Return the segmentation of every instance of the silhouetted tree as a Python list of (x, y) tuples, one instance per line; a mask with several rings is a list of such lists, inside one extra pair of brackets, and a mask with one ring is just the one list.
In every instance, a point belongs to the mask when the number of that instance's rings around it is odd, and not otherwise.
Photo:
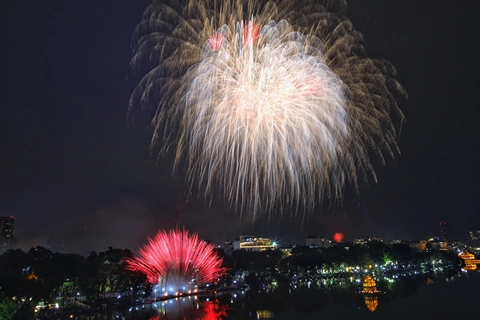
[(397, 244), (393, 244), (389, 247), (388, 254), (391, 260), (396, 261), (403, 263), (408, 262), (413, 260), (414, 256), (414, 252), (413, 248), (409, 245), (405, 243), (401, 243)]
[(384, 262), (384, 258), (386, 254), (388, 251), (388, 246), (382, 242), (378, 241), (371, 241), (367, 244), (368, 252), (368, 256), (369, 260), (368, 263), (373, 264), (380, 264)]
[(0, 319), (5, 320), (12, 320), (14, 316), (17, 311), (17, 304), (11, 299), (6, 297), (4, 293), (0, 290)]

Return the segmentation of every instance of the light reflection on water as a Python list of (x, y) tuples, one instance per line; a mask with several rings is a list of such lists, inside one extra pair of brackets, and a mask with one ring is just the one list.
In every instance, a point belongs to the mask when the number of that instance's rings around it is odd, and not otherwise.
[(480, 319), (480, 311), (477, 306), (480, 286), (480, 272), (458, 273), (452, 276), (440, 275), (431, 276), (419, 275), (401, 276), (394, 281), (382, 279), (372, 282), (347, 279), (342, 281), (325, 283), (323, 280), (297, 285), (296, 289), (288, 288), (278, 288), (269, 292), (262, 290), (254, 290), (234, 292), (179, 298), (144, 306), (137, 312), (124, 315), (123, 319), (203, 319), (207, 320), (224, 319), (366, 319), (454, 319), (464, 315), (470, 319)]
[(201, 299), (197, 296), (192, 296), (173, 299), (155, 303), (150, 306), (155, 312), (150, 319), (154, 320), (167, 319), (206, 319), (204, 320), (225, 319), (227, 316), (227, 311), (230, 306), (226, 303), (220, 303), (215, 295), (210, 298), (205, 298)]

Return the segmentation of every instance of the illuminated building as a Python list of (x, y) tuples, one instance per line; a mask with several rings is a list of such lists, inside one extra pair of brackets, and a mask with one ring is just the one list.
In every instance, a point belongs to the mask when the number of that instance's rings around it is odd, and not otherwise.
[(421, 240), (420, 239), (419, 244), (420, 251), (425, 251), (427, 247), (427, 241), (425, 240)]
[(264, 238), (258, 237), (251, 235), (240, 235), (240, 237), (234, 241), (234, 249), (237, 250), (243, 249), (253, 251), (261, 251), (273, 249), (276, 249), (277, 245), (274, 241), (268, 238)]
[(465, 268), (464, 269), (469, 271), (473, 271), (477, 269), (477, 264), (480, 264), (480, 260), (479, 259), (475, 259), (475, 256), (472, 254), (468, 252), (464, 252), (460, 254), (459, 253), (459, 257), (463, 259), (465, 264)]
[(306, 246), (313, 248), (327, 248), (331, 246), (332, 245), (332, 241), (324, 237), (308, 236), (306, 239)]
[(414, 249), (421, 252), (426, 251), (427, 247), (427, 243), (429, 243), (425, 240), (420, 240), (418, 241), (413, 241), (409, 243), (409, 246)]
[(372, 294), (373, 293), (377, 293), (379, 292), (376, 287), (376, 281), (369, 275), (365, 277), (363, 281), (363, 289), (362, 293)]
[(391, 245), (394, 244), (399, 244), (403, 243), (403, 241), (399, 239), (394, 238), (390, 238), (388, 242), (390, 243), (387, 243)]
[(365, 236), (358, 238), (353, 241), (353, 244), (360, 245), (366, 245), (370, 242), (383, 242), (383, 240), (382, 239), (378, 237), (368, 236), (369, 237)]
[(14, 217), (13, 216), (9, 216), (7, 217), (0, 217), (0, 240), (1, 252), (3, 252), (13, 247), (15, 243), (15, 240), (13, 236)]
[(440, 247), (439, 249), (445, 251), (452, 251), (452, 247), (449, 242), (441, 242), (439, 243)]
[(376, 294), (379, 292), (376, 287), (376, 281), (369, 275), (364, 278), (363, 283), (363, 288), (362, 293), (364, 294), (365, 304), (369, 310), (373, 312), (377, 309), (378, 305), (378, 297)]
[(440, 248), (440, 241), (438, 237), (432, 237), (434, 238), (429, 238), (427, 244), (427, 249), (432, 250), (439, 250)]

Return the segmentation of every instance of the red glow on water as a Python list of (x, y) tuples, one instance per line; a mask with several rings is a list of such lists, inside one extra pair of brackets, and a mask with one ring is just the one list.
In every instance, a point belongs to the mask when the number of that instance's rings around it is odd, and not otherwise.
[(228, 315), (227, 311), (228, 309), (228, 305), (222, 305), (218, 303), (218, 301), (212, 302), (214, 301), (211, 302), (207, 302), (203, 304), (203, 308), (206, 314), (207, 315), (203, 318), (206, 319), (225, 319)]
[(218, 300), (210, 301), (196, 301), (194, 302), (189, 300), (187, 301), (174, 301), (173, 304), (169, 303), (162, 306), (160, 312), (152, 316), (150, 320), (184, 319), (213, 320), (220, 320), (228, 318), (228, 311), (232, 309), (226, 304), (221, 304)]
[(146, 274), (149, 282), (159, 284), (162, 291), (161, 293), (170, 294), (177, 292), (187, 292), (197, 286), (214, 281), (226, 271), (221, 267), (222, 261), (215, 252), (215, 247), (211, 244), (199, 239), (197, 234), (191, 234), (187, 231), (180, 231), (177, 229), (169, 232), (163, 231), (158, 232), (154, 238), (148, 238), (148, 244), (139, 250), (140, 257), (136, 257), (126, 260), (127, 266), (130, 270), (139, 271)]
[(339, 232), (335, 232), (337, 233), (334, 233), (333, 238), (334, 241), (338, 243), (342, 242), (343, 238), (343, 234)]

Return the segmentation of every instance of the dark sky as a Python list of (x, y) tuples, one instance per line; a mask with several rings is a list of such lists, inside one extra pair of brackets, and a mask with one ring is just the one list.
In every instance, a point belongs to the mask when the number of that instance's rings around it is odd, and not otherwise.
[(126, 120), (128, 101), (134, 85), (126, 80), (128, 63), (131, 57), (130, 41), (134, 29), (150, 1), (3, 1), (0, 16), (2, 34), (1, 65), (1, 98), (0, 216), (13, 215), (16, 219), (14, 232), (19, 248), (26, 249), (36, 245), (49, 246), (55, 251), (86, 253), (91, 250), (104, 251), (110, 246), (135, 250), (159, 229), (169, 229), (178, 224), (199, 233), (201, 237), (219, 243), (243, 233), (270, 236), (286, 243), (302, 242), (306, 235), (330, 236), (337, 231), (344, 232), (346, 241), (362, 235), (420, 239), (437, 234), (439, 221), (450, 221), (455, 236), (463, 238), (468, 230), (480, 228), (480, 88), (480, 1), (466, 0), (454, 4), (446, 1), (391, 1), (377, 0), (349, 1), (348, 16), (365, 37), (364, 45), (370, 57), (387, 59), (397, 68), (398, 78), (408, 91), (409, 99), (400, 99), (399, 104), (406, 117), (398, 142), (402, 154), (384, 167), (377, 167), (378, 183), (372, 182), (357, 195), (348, 199), (344, 207), (312, 214), (302, 226), (300, 219), (277, 219), (268, 225), (261, 221), (254, 225), (215, 205), (209, 211), (199, 203), (185, 202), (181, 188), (171, 183), (169, 168), (161, 164), (154, 168), (149, 161), (145, 144), (129, 131)]

